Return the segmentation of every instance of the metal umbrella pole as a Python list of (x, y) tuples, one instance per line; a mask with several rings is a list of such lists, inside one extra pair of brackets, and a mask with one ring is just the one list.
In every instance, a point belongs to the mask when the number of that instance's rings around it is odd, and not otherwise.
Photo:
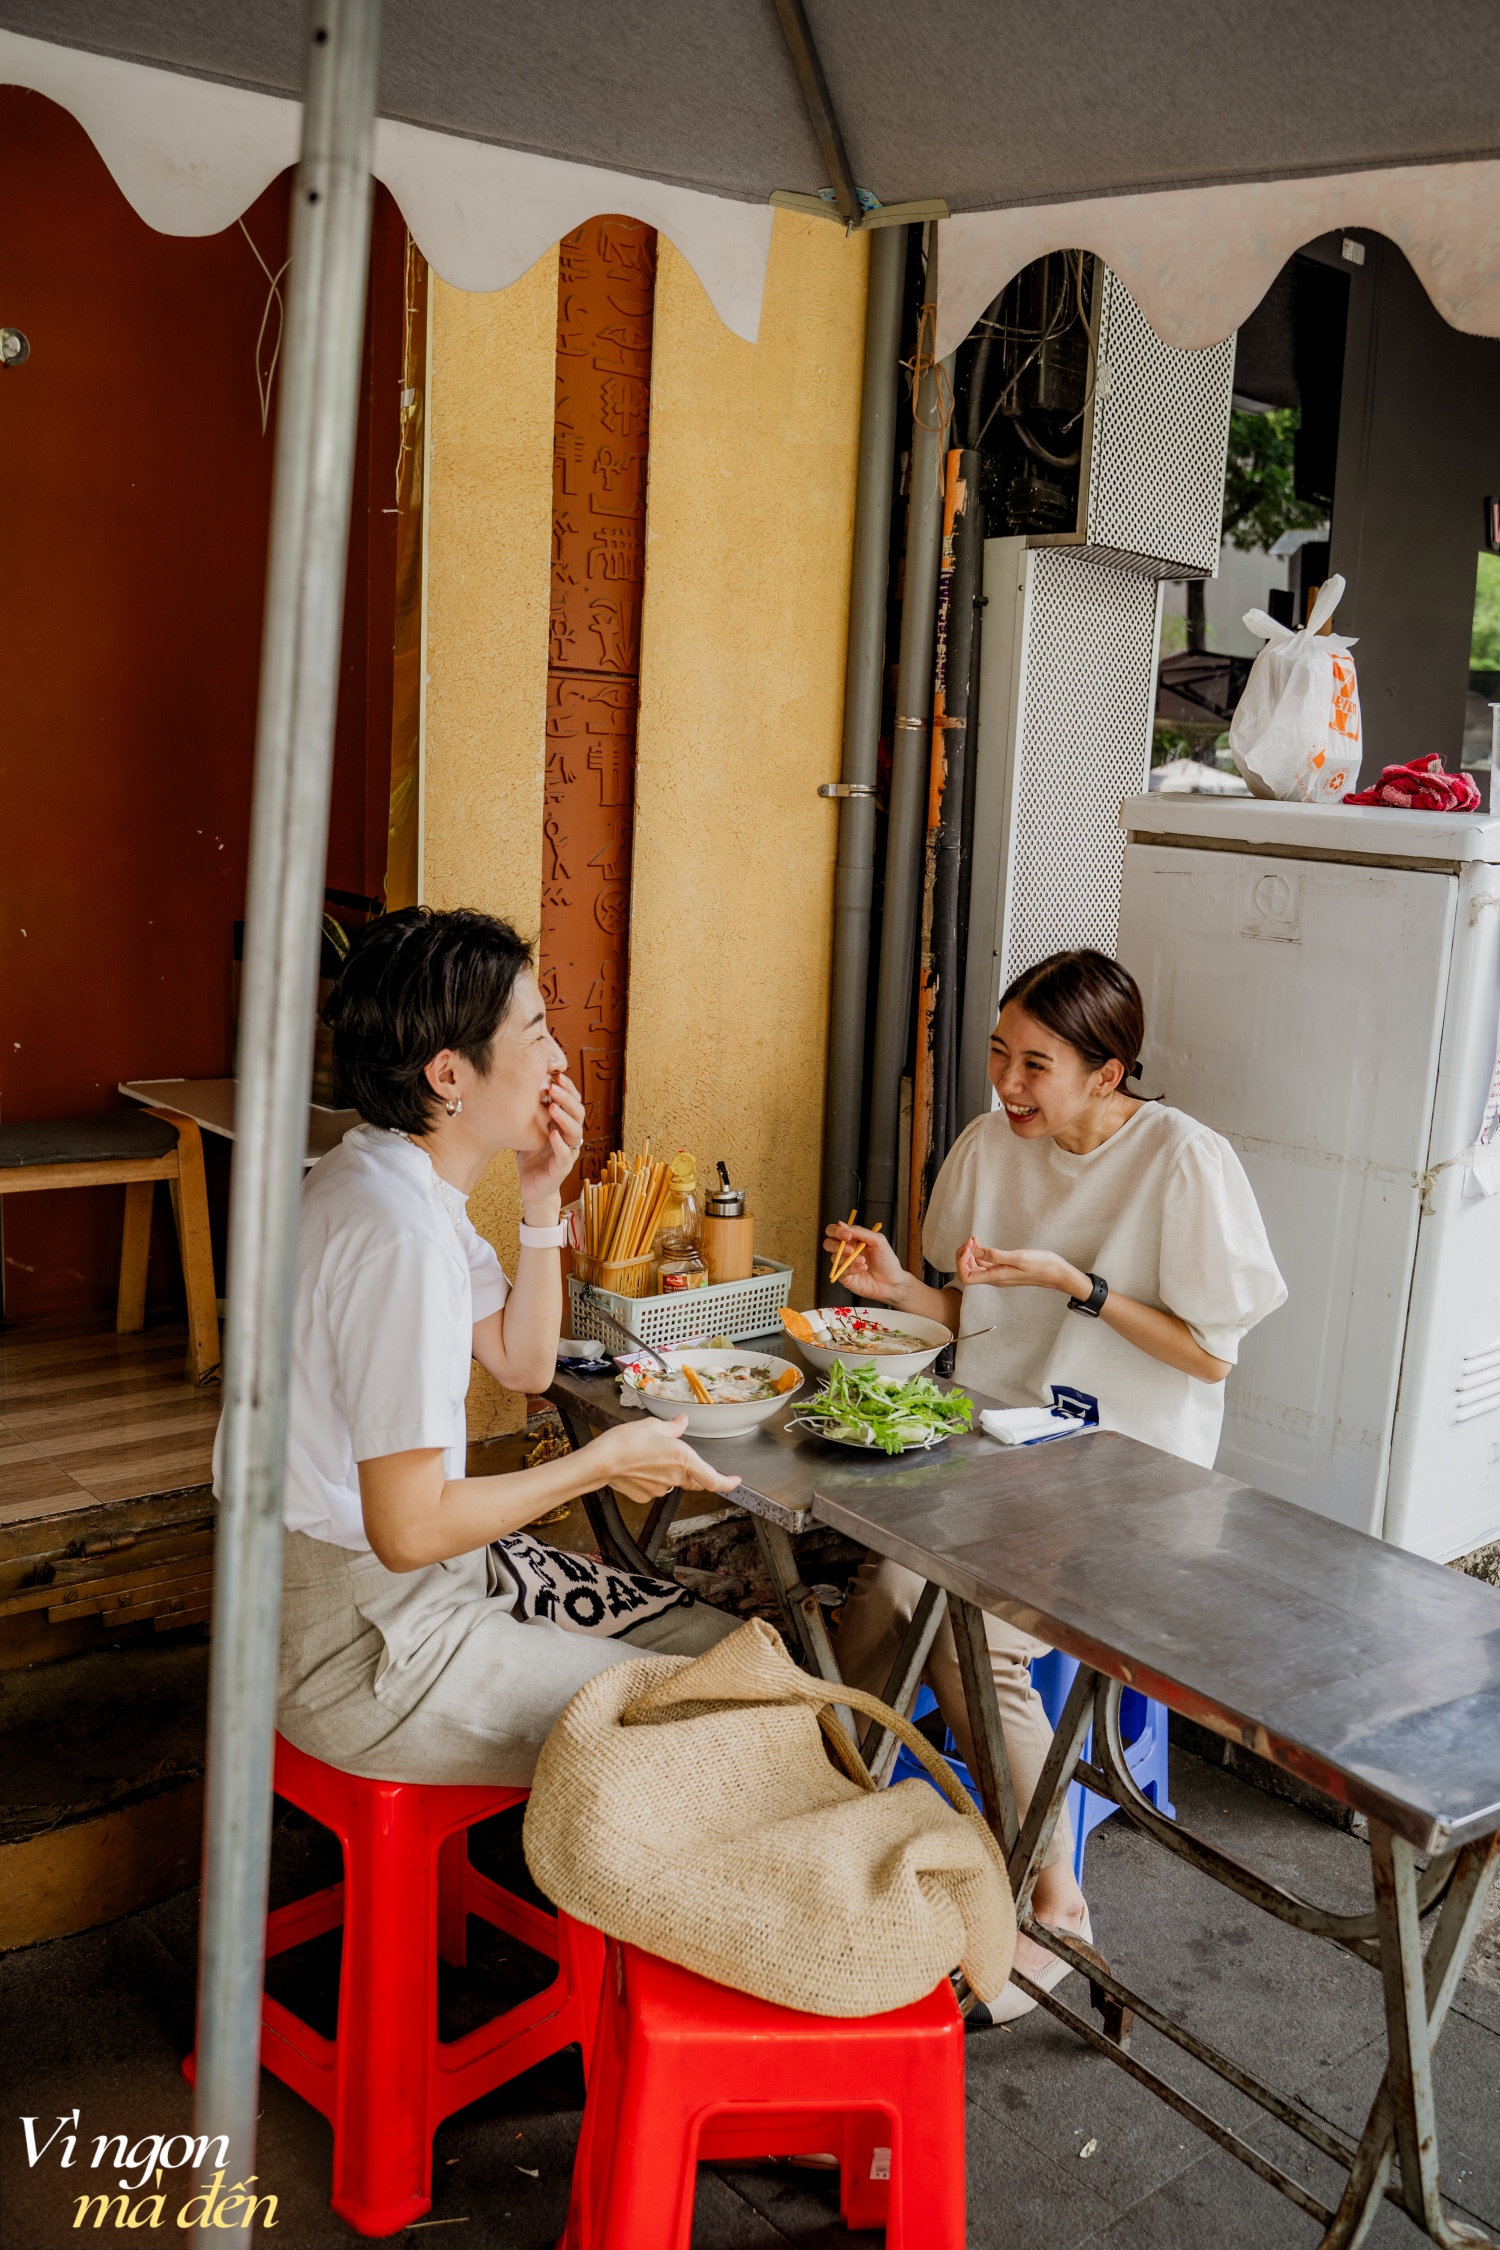
[(823, 787), (841, 798), (836, 872), (828, 1076), (823, 1159), (824, 1219), (841, 1218), (860, 1198), (860, 1133), (876, 831), (876, 782), (883, 677), (902, 291), (909, 230), (894, 227), (875, 231), (871, 241), (849, 624), (841, 782)]
[(228, 2138), (227, 2176), (244, 2180), (254, 2171), (282, 1545), (281, 1514), (298, 1210), (303, 1171), (372, 198), (371, 161), (379, 44), (380, 0), (313, 0), (300, 161), (294, 190), (286, 342), (283, 350), (257, 736), (240, 1041), (211, 1669), (197, 2042), (197, 2133)]
[[(905, 1245), (893, 1222), (899, 1164), (901, 1082), (910, 1045), (927, 808), (937, 590), (943, 520), (943, 467), (953, 371), (952, 357), (941, 363), (921, 358), (913, 430), (894, 743), (886, 839), (883, 925), (881, 933), (865, 1171), (865, 1224), (881, 1223), (900, 1249)], [(924, 301), (936, 308), (938, 228), (928, 228), (928, 264)]]

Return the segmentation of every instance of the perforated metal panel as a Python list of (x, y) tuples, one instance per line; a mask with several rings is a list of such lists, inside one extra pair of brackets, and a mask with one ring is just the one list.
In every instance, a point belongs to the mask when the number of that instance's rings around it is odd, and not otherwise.
[(1235, 337), (1200, 352), (1170, 348), (1155, 334), (1124, 285), (1106, 268), (1100, 276), (1100, 304), (1090, 448), (1085, 470), (1080, 527), (1089, 551), (1170, 564), (1193, 574), (1212, 575), (1220, 553), (1223, 487), (1235, 349)]
[(1118, 817), (1121, 800), (1146, 788), (1153, 703), (1159, 582), (1153, 577), (1061, 547), (1032, 550), (1024, 599), (1022, 674), (1017, 698), (1008, 831), (1001, 875), (1003, 899), (999, 952), (999, 988), (1055, 949), (1092, 946), (1112, 956), (1116, 946), (1124, 845)]

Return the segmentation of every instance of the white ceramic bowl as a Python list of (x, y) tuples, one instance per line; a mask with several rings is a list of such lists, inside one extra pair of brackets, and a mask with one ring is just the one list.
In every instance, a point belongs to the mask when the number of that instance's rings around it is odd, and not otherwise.
[[(696, 1401), (673, 1401), (636, 1388), (627, 1372), (626, 1383), (640, 1403), (662, 1419), (687, 1415), (687, 1437), (728, 1438), (750, 1434), (796, 1396), (806, 1380), (793, 1362), (753, 1351), (689, 1347), (660, 1353), (670, 1366), (690, 1365), (703, 1375), (740, 1365), (766, 1369), (773, 1377), (788, 1371), (798, 1374), (798, 1382), (781, 1393), (765, 1400), (704, 1405)], [(648, 1369), (655, 1363), (643, 1359), (642, 1366)]]
[(809, 1364), (826, 1374), (839, 1359), (849, 1370), (868, 1366), (893, 1379), (904, 1380), (929, 1370), (944, 1347), (953, 1341), (952, 1333), (943, 1325), (931, 1320), (872, 1305), (852, 1309), (869, 1311), (869, 1316), (922, 1340), (922, 1349), (913, 1352), (861, 1351), (855, 1346), (828, 1348), (819, 1345), (798, 1343), (798, 1349)]

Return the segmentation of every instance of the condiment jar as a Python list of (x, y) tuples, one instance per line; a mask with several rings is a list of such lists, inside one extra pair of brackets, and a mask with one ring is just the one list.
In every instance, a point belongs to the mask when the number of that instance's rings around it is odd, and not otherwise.
[(714, 1284), (748, 1278), (753, 1273), (754, 1217), (746, 1209), (746, 1190), (726, 1184), (710, 1189), (706, 1199), (706, 1213), (701, 1232), (702, 1249), (708, 1265), (710, 1279)]
[(708, 1269), (692, 1237), (680, 1228), (666, 1230), (658, 1240), (658, 1282), (660, 1293), (667, 1294), (704, 1288), (710, 1282)]
[(696, 1162), (691, 1151), (681, 1150), (672, 1160), (669, 1173), (670, 1191), (664, 1208), (662, 1222), (653, 1246), (653, 1254), (660, 1261), (667, 1236), (678, 1233), (694, 1244), (699, 1240), (701, 1222), (696, 1195)]

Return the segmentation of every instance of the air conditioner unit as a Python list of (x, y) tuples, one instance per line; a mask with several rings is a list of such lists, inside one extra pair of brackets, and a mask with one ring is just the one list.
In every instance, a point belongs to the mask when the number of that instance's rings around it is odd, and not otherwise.
[(1077, 526), (1073, 532), (1046, 537), (1043, 544), (1075, 546), (1087, 554), (1163, 578), (1210, 577), (1216, 573), (1221, 545), (1223, 488), (1233, 379), (1235, 337), (1200, 352), (1169, 347), (1158, 338), (1124, 285), (1108, 268), (1096, 264), (1091, 407), (1085, 418)]
[(986, 457), (982, 491), (990, 530), (1072, 548), (1167, 578), (1211, 576), (1219, 556), (1224, 466), (1235, 357), (1233, 337), (1204, 351), (1185, 351), (1162, 344), (1119, 279), (1097, 259), (1069, 250), (1036, 261), (1013, 280), (980, 321), (965, 410)]

